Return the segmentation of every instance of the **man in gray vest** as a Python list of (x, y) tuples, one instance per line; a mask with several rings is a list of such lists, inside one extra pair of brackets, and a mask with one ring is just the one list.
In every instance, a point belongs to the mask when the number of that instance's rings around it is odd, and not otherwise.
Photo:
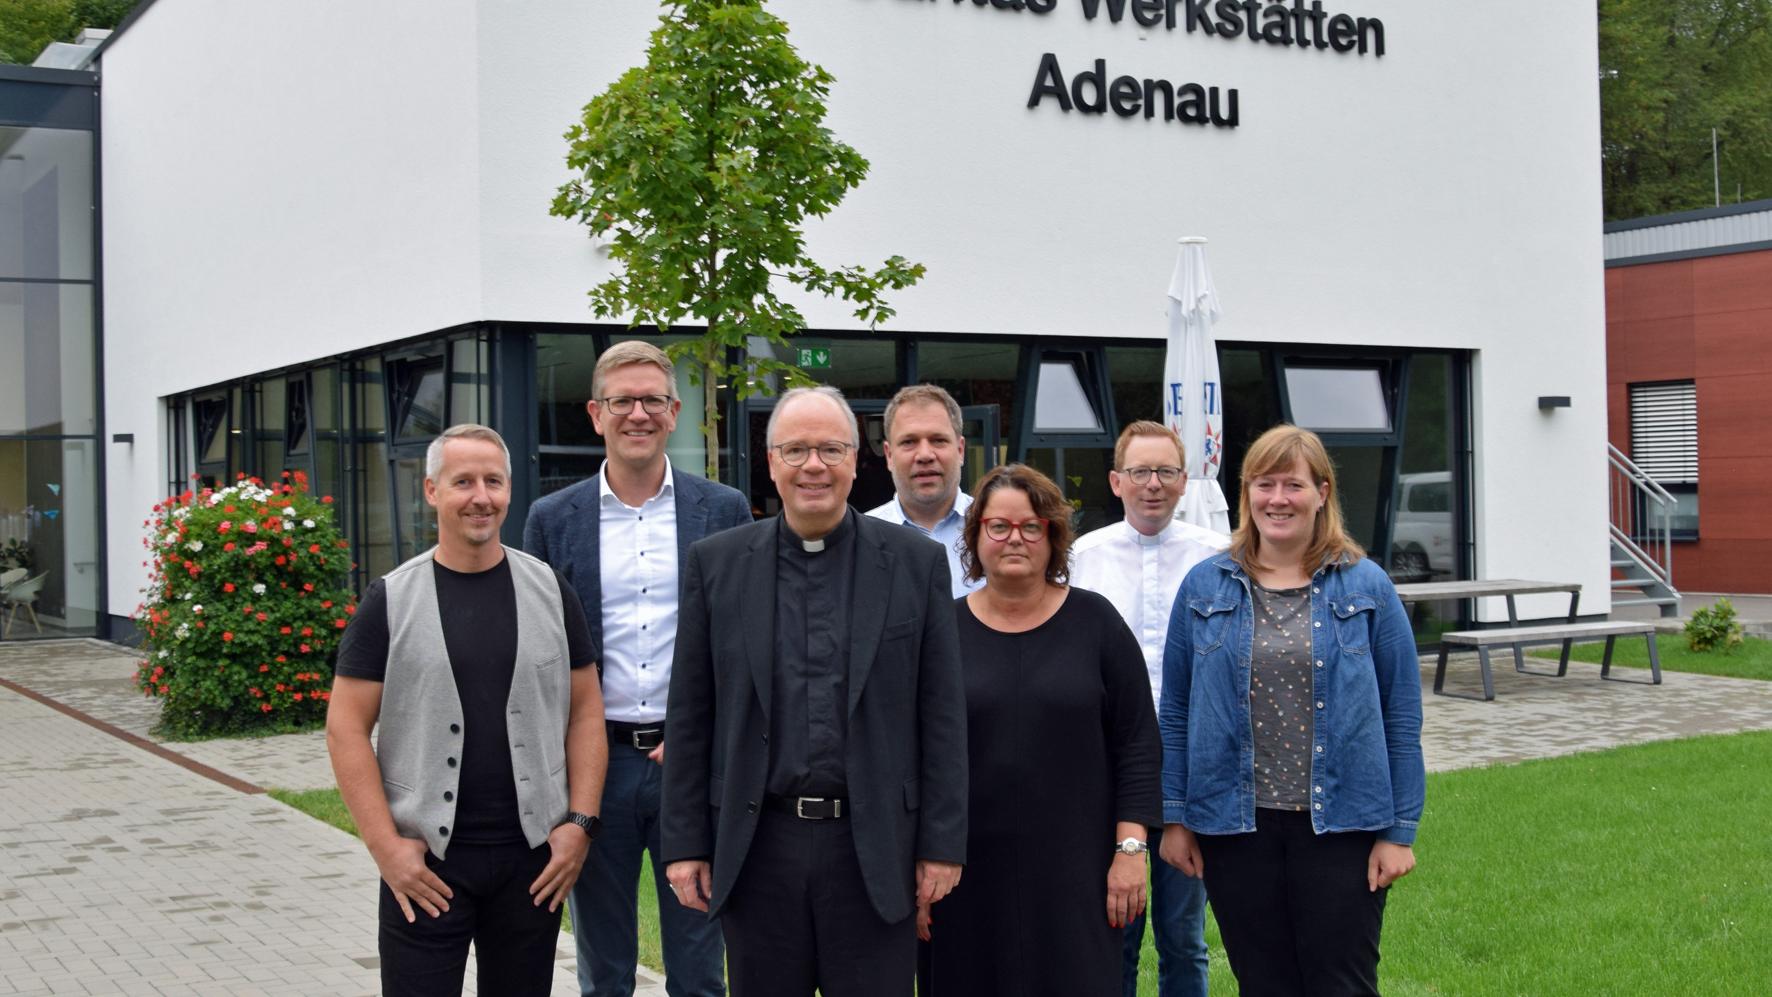
[(498, 541), (510, 497), (510, 459), (502, 439), (486, 426), (462, 425), (449, 428), (428, 449), (424, 491), (438, 515), (438, 545), (371, 584), (341, 642), (327, 723), (327, 740), (340, 791), (381, 874), (379, 948), (383, 994), (447, 994), (461, 991), (470, 941), (475, 947), (482, 993), (545, 994), (551, 990), (560, 907), (578, 876), (600, 824), (597, 815), (607, 758), (602, 702), (594, 666), (599, 653), (574, 590), (547, 565)]
[(652, 852), (661, 944), (669, 997), (722, 997), (725, 993), (725, 956), (718, 924), (672, 900), (660, 855), (659, 808), (667, 732), (667, 696), (677, 624), (680, 570), (692, 542), (752, 520), (749, 502), (737, 490), (674, 468), (665, 451), (681, 407), (671, 361), (659, 348), (639, 340), (615, 343), (596, 361), (587, 412), (608, 453), (599, 474), (536, 501), (524, 529), (524, 549), (556, 567), (583, 599), (599, 647), (610, 755), (600, 814), (606, 824), (595, 855), (570, 898), (581, 995), (632, 997), (638, 956), (638, 886), (644, 852)]

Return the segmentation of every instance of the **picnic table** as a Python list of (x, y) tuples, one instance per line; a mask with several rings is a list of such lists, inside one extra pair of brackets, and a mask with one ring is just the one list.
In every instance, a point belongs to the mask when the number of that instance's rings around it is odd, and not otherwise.
[[(1401, 584), (1395, 586), (1400, 598), (1406, 603), (1502, 596), (1506, 600), (1509, 626), (1503, 628), (1442, 633), (1433, 690), (1437, 694), (1474, 698), (1478, 697), (1443, 690), (1449, 650), (1456, 645), (1478, 651), (1483, 691), (1481, 700), (1495, 699), (1489, 659), (1490, 647), (1512, 647), (1517, 673), (1560, 677), (1566, 674), (1572, 642), (1583, 637), (1606, 637), (1606, 643), (1601, 678), (1620, 681), (1611, 674), (1611, 658), (1617, 636), (1639, 634), (1647, 638), (1653, 684), (1660, 684), (1661, 678), (1652, 624), (1624, 621), (1576, 623), (1580, 585), (1575, 583), (1535, 581), (1519, 579), (1488, 579)], [(1567, 622), (1558, 625), (1519, 627), (1516, 596), (1568, 592), (1571, 597)], [(1526, 669), (1523, 650), (1526, 645), (1558, 643), (1563, 647), (1555, 673)]]

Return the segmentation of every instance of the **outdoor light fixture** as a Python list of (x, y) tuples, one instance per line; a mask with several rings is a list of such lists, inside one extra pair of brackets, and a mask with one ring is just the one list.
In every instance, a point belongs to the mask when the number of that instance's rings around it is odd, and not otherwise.
[(1543, 411), (1547, 412), (1553, 409), (1571, 407), (1571, 396), (1539, 396), (1537, 400), (1538, 407)]

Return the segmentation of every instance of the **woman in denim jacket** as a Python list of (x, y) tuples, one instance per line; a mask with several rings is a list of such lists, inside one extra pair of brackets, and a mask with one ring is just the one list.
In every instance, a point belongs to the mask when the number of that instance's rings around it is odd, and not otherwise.
[(1414, 868), (1413, 843), (1424, 800), (1419, 664), (1408, 619), (1388, 577), (1345, 532), (1330, 458), (1318, 436), (1284, 424), (1267, 431), (1249, 449), (1243, 462), (1238, 525), (1229, 551), (1195, 566), (1182, 586), (1170, 619), (1158, 720), (1163, 740), (1164, 831), (1160, 856), (1191, 876), (1202, 876), (1234, 974), (1245, 997), (1275, 994), (1376, 994), (1381, 920), (1388, 886)]

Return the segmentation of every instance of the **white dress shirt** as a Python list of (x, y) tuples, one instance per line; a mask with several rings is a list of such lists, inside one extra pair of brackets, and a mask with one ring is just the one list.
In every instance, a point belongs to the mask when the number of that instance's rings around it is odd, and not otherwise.
[(679, 570), (673, 474), (668, 457), (661, 489), (638, 508), (628, 506), (611, 491), (606, 475), (607, 462), (600, 475), (599, 544), (603, 621), (602, 686), (606, 718), (629, 723), (646, 723), (664, 720), (675, 635), (678, 622)]
[(1142, 646), (1154, 700), (1160, 697), (1164, 648), (1171, 610), (1185, 576), (1197, 564), (1229, 547), (1229, 536), (1174, 519), (1160, 534), (1149, 538), (1122, 521), (1086, 534), (1073, 543), (1070, 584), (1102, 594), (1114, 605)]
[(976, 582), (966, 582), (960, 559), (965, 514), (973, 499), (963, 491), (957, 491), (954, 507), (932, 530), (926, 529), (909, 518), (897, 498), (868, 511), (868, 516), (910, 527), (945, 547), (950, 569), (952, 593), (956, 599), (984, 586), (982, 578)]

